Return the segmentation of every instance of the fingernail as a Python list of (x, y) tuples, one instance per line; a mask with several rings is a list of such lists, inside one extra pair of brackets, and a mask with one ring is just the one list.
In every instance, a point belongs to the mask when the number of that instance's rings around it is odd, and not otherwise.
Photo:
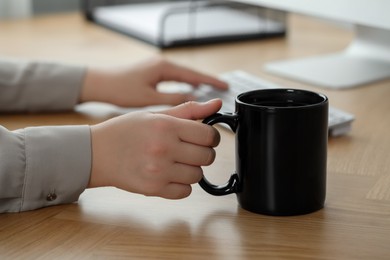
[(218, 100), (222, 100), (219, 98), (216, 98), (212, 99), (206, 102), (206, 103), (210, 103)]

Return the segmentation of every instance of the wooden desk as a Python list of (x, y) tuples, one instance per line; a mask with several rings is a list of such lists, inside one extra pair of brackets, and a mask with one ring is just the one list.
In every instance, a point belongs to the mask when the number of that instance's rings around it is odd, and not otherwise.
[[(355, 89), (342, 91), (324, 90), (275, 77), (263, 72), (262, 65), (269, 60), (336, 51), (346, 46), (352, 35), (341, 29), (310, 19), (298, 16), (291, 16), (291, 28), (288, 38), (206, 46), (194, 48), (181, 48), (164, 51), (95, 26), (85, 22), (78, 14), (66, 14), (18, 21), (0, 22), (0, 53), (24, 58), (57, 60), (63, 62), (111, 65), (131, 62), (159, 53), (167, 58), (194, 68), (215, 74), (234, 69), (242, 69), (276, 82), (293, 87), (299, 87), (323, 92), (330, 98), (331, 105), (353, 112), (357, 118), (350, 135), (329, 139), (328, 182), (326, 208), (309, 215), (290, 217), (272, 217), (253, 214), (239, 208), (234, 195), (214, 197), (205, 193), (195, 184), (191, 197), (177, 201), (146, 197), (110, 188), (92, 189), (84, 192), (78, 203), (53, 207), (19, 214), (0, 214), (0, 258), (15, 259), (23, 258), (66, 259), (146, 258), (155, 259), (262, 259), (274, 258), (349, 259), (390, 259), (390, 116), (390, 80)], [(21, 115), (0, 115), (0, 123), (11, 129), (34, 125), (63, 124), (92, 124), (110, 117), (115, 108), (86, 106), (72, 113)], [(233, 134), (222, 129), (222, 143), (218, 149), (217, 160), (213, 165), (204, 169), (208, 178), (216, 182), (223, 183), (234, 169)]]

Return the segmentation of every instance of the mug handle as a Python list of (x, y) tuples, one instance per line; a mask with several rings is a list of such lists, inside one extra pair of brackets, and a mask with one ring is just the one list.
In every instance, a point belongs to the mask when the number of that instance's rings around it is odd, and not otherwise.
[[(233, 173), (227, 183), (223, 185), (215, 185), (211, 183), (204, 177), (199, 181), (199, 185), (207, 192), (212, 195), (219, 196), (235, 193), (238, 191), (239, 181), (237, 173)], [(213, 125), (217, 123), (224, 123), (228, 125), (234, 133), (236, 132), (238, 117), (236, 114), (226, 113), (217, 113), (203, 120), (203, 123), (210, 125)]]

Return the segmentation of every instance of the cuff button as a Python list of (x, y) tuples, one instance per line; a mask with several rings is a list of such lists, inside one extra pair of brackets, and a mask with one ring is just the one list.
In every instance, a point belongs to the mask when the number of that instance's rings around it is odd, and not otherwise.
[(47, 201), (52, 201), (56, 200), (57, 196), (55, 193), (49, 193), (46, 198)]

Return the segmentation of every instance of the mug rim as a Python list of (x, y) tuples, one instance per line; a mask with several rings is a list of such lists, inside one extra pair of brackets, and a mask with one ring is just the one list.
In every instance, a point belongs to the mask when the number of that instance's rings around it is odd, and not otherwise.
[[(328, 97), (324, 94), (312, 91), (302, 89), (286, 88), (271, 88), (269, 89), (260, 89), (244, 92), (238, 95), (235, 99), (236, 104), (244, 105), (247, 106), (255, 108), (274, 109), (299, 109), (312, 107), (316, 106), (320, 106), (324, 104), (328, 103)], [(260, 93), (265, 93), (268, 92), (280, 92), (284, 93), (288, 92), (291, 93), (295, 93), (300, 92), (305, 94), (308, 95), (314, 96), (322, 99), (321, 101), (309, 104), (290, 106), (275, 106), (263, 105), (253, 104), (243, 101), (242, 98)]]

